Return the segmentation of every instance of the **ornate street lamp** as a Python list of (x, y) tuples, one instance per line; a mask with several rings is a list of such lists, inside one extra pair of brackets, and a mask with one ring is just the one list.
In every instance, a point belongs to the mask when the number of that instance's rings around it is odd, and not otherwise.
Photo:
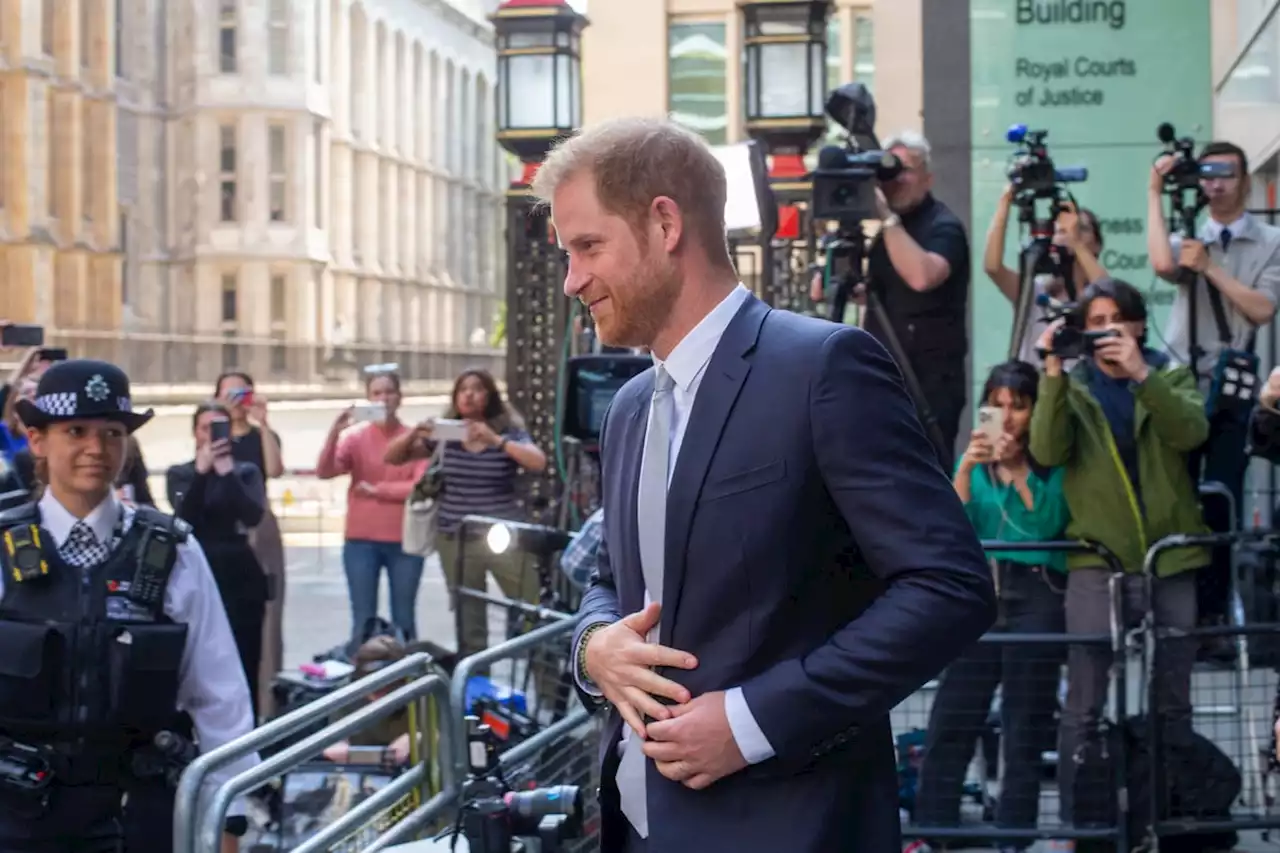
[[(588, 20), (562, 0), (505, 0), (493, 15), (498, 54), (496, 106), (497, 142), (523, 162), (523, 173), (507, 190), (506, 372), (508, 400), (525, 417), (533, 441), (553, 454), (558, 438), (556, 427), (560, 357), (571, 311), (562, 290), (567, 270), (546, 210), (536, 207), (528, 189), (538, 168), (557, 140), (572, 134), (582, 121), (580, 36)], [(555, 497), (561, 492), (554, 464), (545, 474), (527, 478), (524, 499), (530, 521), (555, 522)]]
[[(800, 262), (802, 254), (813, 260), (813, 230), (806, 210), (811, 188), (804, 156), (826, 130), (827, 24), (832, 5), (830, 0), (737, 0), (743, 16), (745, 60), (744, 110), (746, 131), (750, 137), (761, 142), (770, 156), (769, 180), (779, 205), (776, 231), (763, 240), (761, 296), (773, 306), (796, 309), (807, 304), (807, 280), (796, 270), (808, 267)], [(780, 264), (774, 252), (785, 252)]]
[(770, 172), (773, 177), (797, 178), (807, 174), (802, 157), (826, 130), (825, 108), (827, 71), (827, 23), (831, 8), (831, 0), (737, 0), (743, 14), (745, 57), (745, 124), (748, 135), (763, 142), (774, 159)]
[(526, 167), (522, 183), (527, 186), (540, 162), (557, 139), (571, 134), (581, 123), (582, 102), (581, 89), (580, 35), (588, 20), (562, 0), (505, 0), (491, 17), (496, 31), (498, 74), (497, 116), (497, 139), (501, 145), (521, 159)]

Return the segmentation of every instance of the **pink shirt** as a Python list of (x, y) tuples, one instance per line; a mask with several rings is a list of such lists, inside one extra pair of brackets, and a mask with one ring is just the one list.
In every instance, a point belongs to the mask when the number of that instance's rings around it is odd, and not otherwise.
[[(350, 475), (345, 533), (346, 539), (398, 543), (402, 541), (404, 505), (416, 483), (426, 470), (429, 460), (421, 460), (403, 465), (388, 465), (382, 461), (389, 442), (409, 429), (401, 423), (389, 431), (379, 424), (365, 423), (348, 428), (340, 435), (336, 443), (331, 441), (324, 446), (317, 467), (317, 477), (328, 479), (346, 474)], [(373, 495), (358, 487), (361, 482), (374, 486)]]

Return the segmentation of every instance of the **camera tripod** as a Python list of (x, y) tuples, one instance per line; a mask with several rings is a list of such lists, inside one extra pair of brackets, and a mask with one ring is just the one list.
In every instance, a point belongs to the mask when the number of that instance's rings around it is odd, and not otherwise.
[[(1202, 189), (1179, 186), (1175, 188), (1166, 188), (1166, 194), (1170, 196), (1171, 217), (1185, 240), (1197, 240), (1196, 223), (1208, 200)], [(1196, 271), (1187, 267), (1178, 266), (1178, 284), (1187, 287), (1188, 305), (1188, 366), (1196, 383), (1200, 380), (1199, 361), (1206, 351), (1199, 345), (1198, 332), (1197, 290), (1200, 276)], [(1188, 195), (1192, 197), (1188, 204)]]
[(877, 293), (865, 280), (863, 273), (867, 252), (867, 239), (860, 223), (856, 232), (851, 233), (842, 228), (839, 237), (829, 245), (830, 261), (829, 266), (836, 284), (832, 305), (832, 321), (841, 323), (848, 303), (858, 285), (865, 285), (866, 305), (879, 328), (881, 341), (886, 347), (898, 366), (909, 394), (915, 404), (918, 416), (929, 438), (942, 458), (947, 458), (951, 452), (933, 409), (928, 403), (919, 380), (891, 323), (889, 315)]
[(1038, 195), (1014, 200), (1019, 209), (1019, 224), (1030, 224), (1030, 238), (1019, 254), (1019, 290), (1014, 312), (1008, 356), (1009, 360), (1018, 359), (1032, 320), (1032, 310), (1035, 303), (1035, 276), (1045, 273), (1063, 276), (1070, 302), (1076, 299), (1073, 266), (1064, 262), (1064, 251), (1053, 243), (1056, 220), (1064, 209), (1063, 200), (1056, 188), (1051, 200), (1048, 219), (1037, 219), (1035, 207)]

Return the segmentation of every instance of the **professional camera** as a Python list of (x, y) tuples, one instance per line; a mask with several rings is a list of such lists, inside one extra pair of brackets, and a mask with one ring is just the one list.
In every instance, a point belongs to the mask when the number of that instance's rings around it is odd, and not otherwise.
[[(1006, 141), (1019, 146), (1010, 159), (1007, 174), (1013, 188), (1013, 203), (1019, 210), (1019, 222), (1029, 227), (1029, 237), (1019, 255), (1020, 298), (1016, 301), (1009, 348), (1009, 359), (1016, 358), (1031, 321), (1031, 310), (1036, 278), (1043, 275), (1062, 279), (1072, 288), (1074, 257), (1068, 248), (1054, 244), (1055, 224), (1067, 201), (1076, 202), (1064, 185), (1088, 180), (1087, 168), (1077, 166), (1058, 169), (1050, 156), (1046, 142), (1048, 130), (1030, 130), (1024, 124), (1015, 124), (1006, 131)], [(1038, 216), (1037, 203), (1049, 201), (1047, 216)]]
[(1014, 188), (1014, 201), (1021, 208), (1026, 209), (1039, 199), (1051, 200), (1053, 204), (1051, 219), (1055, 219), (1065, 195), (1062, 185), (1087, 181), (1088, 170), (1081, 166), (1057, 168), (1049, 155), (1045, 140), (1048, 135), (1048, 130), (1030, 130), (1024, 124), (1014, 124), (1006, 133), (1007, 142), (1020, 146), (1012, 156), (1006, 173)]
[(849, 132), (844, 147), (834, 145), (823, 147), (819, 153), (818, 166), (812, 177), (812, 216), (820, 220), (838, 220), (843, 224), (851, 225), (876, 218), (875, 190), (877, 182), (891, 181), (900, 174), (903, 167), (896, 155), (880, 150), (874, 136), (875, 102), (862, 83), (845, 84), (832, 92), (827, 101), (826, 110), (829, 116)]
[(1200, 183), (1203, 179), (1219, 177), (1231, 177), (1234, 171), (1228, 163), (1200, 163), (1194, 153), (1195, 143), (1191, 137), (1178, 138), (1174, 126), (1165, 121), (1157, 127), (1157, 137), (1165, 147), (1159, 156), (1172, 156), (1174, 165), (1164, 176), (1164, 192), (1169, 195), (1181, 195), (1185, 190), (1196, 193), (1195, 209), (1197, 213), (1206, 203)]
[(459, 837), (464, 839), (468, 853), (560, 853), (565, 842), (580, 838), (583, 830), (584, 804), (581, 788), (565, 785), (512, 792), (502, 774), (493, 732), (475, 716), (466, 718), (468, 737), (469, 775), (463, 787), (461, 808), (451, 834), (450, 850), (462, 850), (457, 844)]
[(1050, 324), (1060, 319), (1065, 322), (1053, 334), (1048, 352), (1065, 360), (1082, 357), (1091, 357), (1099, 340), (1117, 337), (1121, 334), (1116, 329), (1093, 330), (1084, 330), (1083, 320), (1077, 303), (1071, 302), (1066, 303), (1055, 301), (1046, 294), (1041, 294), (1037, 301), (1045, 310), (1045, 322)]
[(879, 295), (864, 274), (871, 239), (865, 228), (865, 223), (879, 220), (876, 202), (877, 183), (893, 180), (901, 174), (904, 166), (896, 155), (882, 150), (874, 131), (876, 108), (873, 96), (862, 83), (850, 83), (837, 88), (828, 97), (825, 108), (829, 117), (849, 133), (844, 146), (827, 146), (820, 151), (818, 166), (812, 176), (811, 214), (815, 220), (835, 220), (840, 227), (825, 243), (827, 277), (834, 284), (830, 318), (842, 323), (846, 305), (860, 286), (865, 286), (867, 310), (875, 317), (885, 345), (898, 364), (909, 393), (915, 403), (922, 423), (933, 442), (941, 449), (946, 444), (936, 417), (928, 403)]

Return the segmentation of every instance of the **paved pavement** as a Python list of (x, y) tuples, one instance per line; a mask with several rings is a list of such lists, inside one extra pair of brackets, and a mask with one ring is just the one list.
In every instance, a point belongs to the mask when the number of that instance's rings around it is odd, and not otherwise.
[[(292, 667), (345, 640), (350, 630), (349, 603), (341, 561), (342, 525), (345, 514), (346, 478), (325, 483), (308, 476), (289, 475), (271, 483), (272, 500), (285, 531), (287, 567), (285, 622), (285, 664)], [(313, 469), (331, 424), (348, 403), (341, 400), (281, 402), (270, 408), (270, 425), (281, 437), (285, 467), (291, 471)], [(157, 417), (138, 434), (148, 466), (155, 473), (192, 458), (191, 406), (157, 406)], [(419, 635), (447, 646), (454, 646), (454, 633), (438, 559), (432, 558), (425, 569), (418, 602)], [(402, 417), (412, 422), (441, 413), (447, 397), (407, 398)], [(160, 499), (164, 493), (163, 475), (152, 478), (153, 493)], [(381, 613), (389, 615), (383, 583)]]

